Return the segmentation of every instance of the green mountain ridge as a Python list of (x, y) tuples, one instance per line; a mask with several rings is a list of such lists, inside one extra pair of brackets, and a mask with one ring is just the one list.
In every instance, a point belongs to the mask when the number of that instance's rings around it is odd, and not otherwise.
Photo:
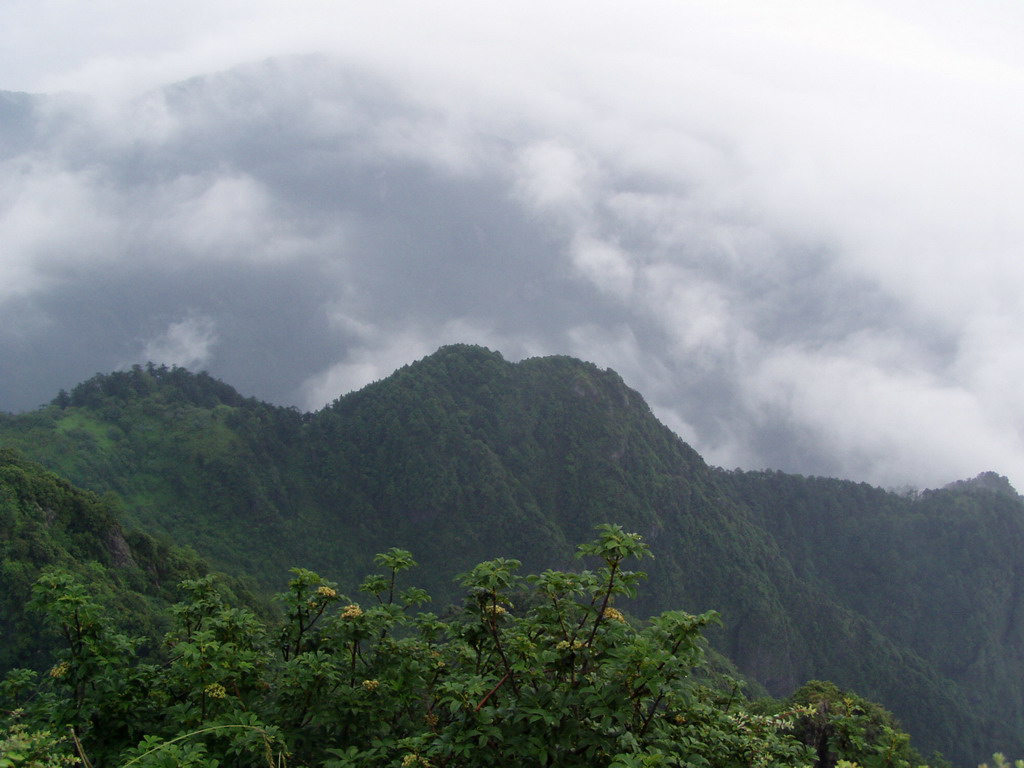
[(643, 534), (656, 553), (643, 599), (627, 608), (638, 616), (670, 608), (720, 611), (725, 627), (708, 633), (714, 645), (774, 695), (787, 695), (809, 678), (828, 678), (892, 709), (924, 750), (939, 749), (960, 764), (975, 764), (995, 750), (1024, 754), (1024, 654), (1019, 557), (1024, 530), (1024, 503), (994, 476), (916, 495), (900, 495), (852, 482), (765, 472), (729, 472), (711, 467), (652, 415), (644, 400), (613, 372), (567, 357), (533, 358), (514, 364), (481, 347), (450, 346), (310, 415), (254, 401), (204, 374), (153, 366), (94, 377), (35, 413), (0, 417), (0, 446), (11, 446), (87, 489), (117, 495), (124, 524), (192, 547), (214, 565), (266, 591), (278, 588), (290, 566), (303, 565), (339, 581), (355, 581), (370, 568), (371, 554), (395, 546), (411, 550), (422, 564), (421, 585), (442, 600), (453, 595), (452, 576), (498, 554), (519, 558), (530, 572), (568, 565), (574, 548), (598, 523), (613, 522)]

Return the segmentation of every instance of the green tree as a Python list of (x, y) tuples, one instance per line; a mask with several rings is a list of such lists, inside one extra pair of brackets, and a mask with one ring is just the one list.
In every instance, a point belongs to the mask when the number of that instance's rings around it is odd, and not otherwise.
[(420, 589), (399, 587), (398, 578), (415, 565), (410, 552), (394, 548), (375, 558), (382, 571), (362, 580), (363, 605), (311, 570), (296, 568), (281, 599), (282, 617), (270, 624), (228, 602), (214, 576), (188, 580), (181, 586), (186, 599), (173, 609), (173, 628), (150, 660), (141, 655), (138, 642), (113, 630), (110, 619), (68, 572), (48, 570), (37, 586), (34, 605), (63, 636), (67, 646), (47, 676), (16, 671), (0, 687), (0, 704), (10, 712), (0, 724), (0, 738), (43, 746), (51, 765), (69, 757), (69, 745), (48, 737), (69, 722), (75, 746), (96, 767), (323, 765), (327, 768), (426, 766), (442, 768), (532, 765), (556, 768), (667, 766), (738, 768), (811, 765), (814, 733), (827, 733), (829, 768), (838, 760), (856, 760), (862, 768), (909, 766), (906, 736), (869, 704), (818, 683), (802, 698), (751, 708), (736, 692), (739, 685), (710, 686), (702, 631), (718, 621), (717, 615), (668, 611), (641, 623), (632, 622), (615, 603), (635, 593), (643, 575), (624, 566), (650, 554), (641, 538), (614, 525), (601, 525), (594, 540), (578, 548), (586, 568), (521, 576), (519, 561), (503, 558), (482, 562), (458, 578), (466, 594), (462, 606), (442, 617), (416, 609), (427, 597)]

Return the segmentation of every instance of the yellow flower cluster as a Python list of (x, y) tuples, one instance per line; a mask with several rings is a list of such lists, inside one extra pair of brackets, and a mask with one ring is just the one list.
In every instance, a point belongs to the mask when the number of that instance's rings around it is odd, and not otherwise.
[(403, 757), (402, 764), (403, 768), (410, 768), (413, 766), (424, 766), (429, 768), (430, 764), (426, 758), (414, 753), (408, 753)]
[(357, 618), (363, 615), (363, 612), (359, 605), (355, 604), (351, 604), (346, 606), (341, 615), (343, 619), (352, 619)]
[(316, 591), (317, 595), (324, 598), (333, 598), (337, 596), (337, 592), (333, 588), (323, 585), (318, 587)]
[(48, 671), (51, 678), (57, 679), (64, 678), (70, 669), (70, 665), (67, 661), (63, 661), (53, 667)]
[(503, 615), (507, 613), (506, 609), (500, 605), (490, 605), (486, 607), (486, 611), (493, 616), (498, 616)]
[(370, 692), (376, 691), (380, 685), (379, 681), (375, 679), (369, 679), (367, 680), (363, 680), (361, 684), (364, 689)]
[(624, 623), (626, 620), (623, 614), (618, 609), (611, 607), (606, 607), (603, 612), (603, 617), (606, 619), (619, 621)]
[(578, 650), (585, 646), (581, 640), (575, 640), (570, 643), (568, 640), (563, 640), (556, 644), (555, 648), (558, 650)]
[(225, 698), (227, 692), (224, 686), (219, 683), (213, 683), (205, 686), (204, 691), (207, 696), (214, 699), (221, 699)]

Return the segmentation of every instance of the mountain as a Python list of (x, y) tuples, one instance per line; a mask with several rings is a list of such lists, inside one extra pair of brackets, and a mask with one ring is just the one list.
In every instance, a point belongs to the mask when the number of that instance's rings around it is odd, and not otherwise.
[(342, 583), (356, 583), (371, 567), (372, 554), (394, 546), (410, 549), (420, 563), (420, 584), (443, 602), (454, 595), (452, 576), (496, 555), (517, 557), (530, 572), (567, 565), (578, 541), (586, 540), (596, 523), (614, 522), (643, 535), (654, 552), (645, 599), (623, 607), (641, 616), (668, 608), (720, 611), (725, 625), (709, 637), (743, 672), (774, 695), (787, 695), (809, 678), (828, 678), (892, 709), (924, 750), (939, 749), (960, 764), (976, 763), (995, 750), (1024, 754), (1024, 668), (1019, 552), (1024, 530), (1024, 504), (1017, 495), (974, 482), (916, 495), (897, 494), (851, 482), (767, 472), (729, 472), (712, 467), (654, 417), (641, 397), (612, 372), (568, 357), (533, 358), (514, 364), (483, 348), (458, 345), (443, 349), (309, 415), (246, 398), (208, 375), (152, 366), (93, 377), (34, 413), (0, 416), (0, 445), (13, 447), (85, 488), (117, 498), (121, 524), (191, 547), (213, 565), (246, 580), (264, 594), (281, 588), (292, 565), (310, 568)]

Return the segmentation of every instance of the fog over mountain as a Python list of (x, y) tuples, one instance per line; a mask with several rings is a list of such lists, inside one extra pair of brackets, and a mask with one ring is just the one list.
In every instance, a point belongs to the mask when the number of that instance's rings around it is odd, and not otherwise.
[(554, 10), (533, 2), (505, 9), (400, 2), (373, 9), (353, 3), (152, 3), (99, 3), (77, 12), (56, 4), (13, 2), (0, 11), (0, 135), (0, 410), (29, 410), (92, 374), (150, 360), (206, 370), (253, 396), (312, 410), (450, 342), (484, 343), (511, 359), (563, 352), (613, 368), (645, 396), (659, 416), (712, 463), (849, 477), (884, 485), (939, 485), (992, 468), (1024, 486), (1024, 343), (1023, 197), (1024, 9), (1011, 3), (966, 10), (953, 3), (637, 3), (625, 8), (570, 2)]

